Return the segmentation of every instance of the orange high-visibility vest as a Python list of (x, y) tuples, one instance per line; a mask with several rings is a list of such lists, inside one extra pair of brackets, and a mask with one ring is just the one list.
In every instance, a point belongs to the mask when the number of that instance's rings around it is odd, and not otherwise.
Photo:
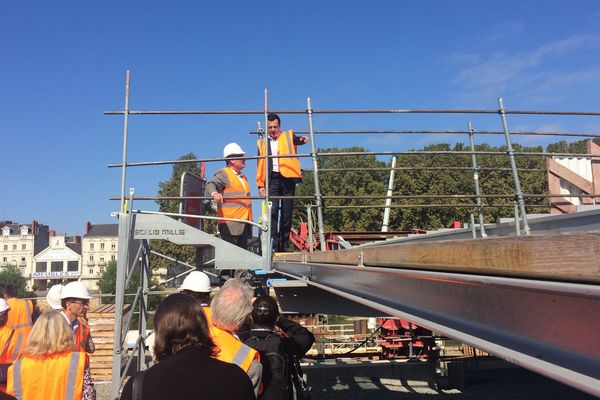
[(79, 324), (77, 328), (75, 329), (73, 337), (75, 344), (75, 350), (85, 352), (88, 343), (91, 330), (83, 318), (78, 318)]
[(83, 395), (84, 375), (84, 369), (89, 363), (88, 355), (81, 352), (66, 352), (40, 358), (35, 358), (24, 357), (17, 360), (9, 367), (7, 377), (7, 392), (18, 399), (33, 400), (51, 399), (62, 400), (81, 400)]
[(206, 318), (209, 329), (213, 326), (212, 323), (212, 311), (210, 306), (202, 306), (202, 309)]
[(31, 300), (23, 300), (15, 298), (10, 298), (7, 302), (10, 308), (8, 312), (8, 317), (6, 327), (14, 329), (15, 333), (13, 340), (15, 344), (14, 351), (14, 359), (23, 354), (28, 336), (32, 328), (32, 324), (33, 304)]
[(0, 327), (0, 363), (12, 363), (20, 354), (16, 353), (15, 350), (16, 341), (18, 334), (12, 329), (5, 326)]
[[(301, 178), (301, 171), (299, 159), (295, 156), (297, 153), (297, 147), (293, 142), (294, 137), (293, 130), (286, 131), (282, 131), (277, 140), (278, 154), (279, 156), (286, 155), (293, 155), (293, 157), (278, 157), (279, 173), (286, 178)], [(258, 159), (256, 181), (258, 187), (265, 187), (265, 143), (269, 141), (267, 134), (264, 138), (258, 140), (257, 143), (260, 158)]]
[(236, 364), (247, 373), (253, 360), (260, 361), (259, 354), (257, 351), (244, 344), (230, 333), (219, 328), (213, 325), (210, 329), (212, 339), (219, 348), (219, 352), (216, 358), (222, 361)]
[[(226, 187), (223, 193), (223, 203), (218, 204), (218, 217), (233, 218), (245, 220), (252, 220), (252, 216), (251, 199), (232, 199), (232, 197), (250, 197), (250, 186), (245, 176), (241, 177), (244, 182), (243, 185), (237, 174), (229, 166), (222, 169), (227, 175), (229, 182), (229, 186)], [(229, 223), (234, 221), (219, 220), (218, 223)]]

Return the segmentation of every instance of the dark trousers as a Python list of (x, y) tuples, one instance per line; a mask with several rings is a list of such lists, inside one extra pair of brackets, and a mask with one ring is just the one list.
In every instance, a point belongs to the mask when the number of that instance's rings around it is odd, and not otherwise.
[[(231, 235), (229, 230), (227, 224), (219, 224), (220, 238), (230, 243), (247, 250), (248, 242), (251, 236), (252, 230), (250, 225), (246, 224), (243, 231), (241, 235)], [(230, 277), (234, 277), (236, 271), (224, 269), (226, 270), (221, 270), (220, 274), (221, 276), (226, 275)]]
[[(278, 200), (274, 199), (271, 214), (271, 231), (274, 242), (273, 247), (274, 251), (285, 251), (285, 247), (289, 238), (292, 223), (293, 199), (282, 199)], [(272, 172), (270, 176), (269, 187), (269, 196), (294, 196), (296, 183), (295, 179), (291, 178), (286, 178), (277, 172)]]

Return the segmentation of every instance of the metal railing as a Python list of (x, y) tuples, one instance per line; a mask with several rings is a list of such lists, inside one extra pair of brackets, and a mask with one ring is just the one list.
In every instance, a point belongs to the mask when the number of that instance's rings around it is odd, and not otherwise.
[[(309, 130), (296, 132), (309, 134), (311, 144), (310, 153), (270, 155), (265, 150), (265, 201), (289, 198), (285, 196), (268, 196), (268, 166), (272, 158), (292, 157), (311, 158), (314, 189), (314, 196), (292, 196), (298, 201), (309, 201), (308, 210), (316, 209), (317, 228), (322, 251), (325, 245), (324, 233), (323, 210), (346, 207), (363, 208), (383, 208), (385, 216), (383, 224), (384, 230), (388, 227), (390, 210), (394, 208), (470, 208), (477, 212), (481, 236), (485, 238), (484, 209), (492, 207), (514, 207), (518, 233), (530, 234), (526, 211), (527, 207), (539, 207), (539, 204), (526, 204), (524, 199), (563, 197), (597, 198), (600, 194), (527, 194), (522, 191), (519, 172), (541, 172), (545, 169), (517, 168), (516, 157), (575, 157), (598, 158), (600, 154), (583, 154), (515, 151), (511, 140), (512, 135), (555, 136), (597, 138), (600, 134), (593, 133), (509, 131), (507, 115), (600, 116), (599, 112), (512, 110), (504, 108), (503, 100), (498, 98), (498, 109), (349, 109), (341, 110), (313, 109), (310, 96), (306, 100), (306, 108), (302, 110), (269, 110), (268, 93), (264, 91), (264, 110), (179, 111), (169, 110), (165, 111), (131, 110), (129, 103), (131, 74), (127, 70), (125, 88), (125, 103), (123, 111), (106, 111), (105, 115), (119, 115), (124, 117), (122, 158), (120, 163), (111, 163), (108, 168), (121, 168), (121, 194), (110, 198), (120, 201), (119, 216), (127, 219), (119, 224), (119, 245), (116, 310), (123, 310), (125, 288), (138, 267), (141, 282), (133, 302), (134, 308), (139, 306), (139, 336), (133, 352), (137, 355), (137, 369), (145, 369), (144, 341), (146, 333), (147, 297), (150, 292), (148, 278), (150, 249), (147, 241), (142, 241), (134, 258), (129, 258), (129, 245), (134, 235), (130, 233), (133, 202), (139, 200), (162, 200), (211, 199), (207, 196), (134, 196), (132, 189), (126, 199), (127, 168), (136, 167), (224, 161), (228, 159), (219, 157), (202, 159), (128, 162), (128, 144), (129, 116), (194, 115), (203, 116), (226, 115), (262, 115), (266, 127), (268, 113), (306, 115)], [(470, 120), (465, 130), (314, 130), (314, 116), (336, 114), (419, 114), (498, 115), (503, 130), (495, 131), (475, 131)], [(353, 156), (390, 156), (392, 160), (390, 167), (380, 168), (391, 172), (386, 193), (363, 196), (347, 196), (325, 195), (321, 194), (319, 159), (326, 157), (348, 157)], [(341, 134), (468, 134), (470, 150), (452, 151), (381, 151), (318, 153), (316, 139), (317, 135), (336, 135)], [(474, 194), (454, 195), (441, 194), (421, 195), (393, 195), (394, 172), (404, 170), (442, 170), (472, 171), (474, 183)], [(459, 167), (430, 167), (396, 166), (394, 161), (400, 155), (414, 155), (433, 156), (438, 155), (467, 156), (471, 157), (471, 166)], [(510, 171), (514, 188), (513, 194), (483, 194), (479, 182), (479, 173), (488, 170)], [(116, 400), (124, 376), (120, 361), (124, 338), (121, 334), (122, 315), (117, 311), (115, 326), (116, 345), (113, 355), (113, 385), (111, 394)], [(506, 151), (476, 151), (474, 141), (475, 135), (504, 135)], [(481, 167), (478, 163), (477, 156), (490, 156), (507, 157), (510, 166), (506, 168)], [(448, 204), (393, 204), (393, 200), (429, 200), (433, 199), (474, 200), (470, 203)], [(382, 205), (324, 205), (324, 201), (335, 199), (358, 200), (386, 200)], [(267, 239), (267, 250), (263, 256), (266, 267), (271, 264), (271, 241)], [(514, 199), (514, 203), (485, 204), (482, 199)], [(267, 233), (267, 238), (271, 237), (271, 224), (263, 220), (263, 225), (251, 223)], [(256, 160), (260, 157), (249, 157), (241, 157), (247, 160)], [(376, 168), (361, 168), (361, 170), (380, 170)], [(265, 135), (264, 130), (260, 129), (256, 133)], [(192, 271), (193, 267), (189, 265), (190, 269), (182, 274)], [(193, 216), (210, 219), (215, 217)], [(328, 168), (320, 171), (335, 171)], [(131, 317), (125, 326), (131, 324)], [(250, 199), (263, 199), (257, 196)]]

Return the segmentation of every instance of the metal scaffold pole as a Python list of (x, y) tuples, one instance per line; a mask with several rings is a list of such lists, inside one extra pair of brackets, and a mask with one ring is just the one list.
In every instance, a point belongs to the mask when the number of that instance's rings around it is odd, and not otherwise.
[(265, 169), (264, 173), (265, 179), (264, 183), (266, 212), (267, 223), (266, 240), (266, 254), (264, 254), (265, 264), (265, 271), (271, 271), (272, 267), (272, 250), (273, 246), (272, 239), (273, 232), (272, 231), (272, 203), (269, 197), (269, 175), (270, 167), (269, 163), (270, 161), (269, 156), (268, 123), (268, 90), (264, 89), (264, 124), (265, 128), (264, 137), (264, 159)]
[(395, 169), (397, 160), (397, 156), (395, 154), (392, 158), (389, 182), (387, 192), (387, 197), (385, 201), (386, 208), (384, 210), (384, 214), (382, 227), (381, 232), (388, 232), (388, 228), (390, 213), (390, 206), (392, 201), (391, 197), (393, 192), (393, 188), (395, 175)]
[(505, 135), (505, 139), (513, 176), (517, 200), (521, 215), (522, 222), (525, 235), (530, 235), (530, 228), (527, 219), (523, 194), (521, 188), (519, 177), (516, 164), (514, 151), (512, 145), (506, 118), (506, 111), (504, 107), (502, 98), (498, 98), (499, 111)]
[[(479, 222), (480, 227), (481, 237), (485, 238), (487, 235), (485, 231), (484, 222), (483, 209), (480, 194), (479, 172), (477, 162), (476, 154), (474, 153), (472, 155), (472, 160), (473, 174), (475, 190), (476, 198), (476, 202), (478, 210)], [(474, 132), (471, 121), (469, 121), (468, 126), (470, 146), (472, 151), (475, 152), (474, 139)]]
[(120, 209), (123, 213), (125, 210), (125, 193), (126, 179), (127, 157), (128, 130), (129, 103), (130, 85), (130, 71), (127, 69), (126, 76), (125, 105), (124, 114), (124, 131), (123, 142), (122, 163), (121, 186), (121, 196)]
[(316, 152), (315, 138), (313, 126), (313, 115), (310, 97), (307, 97), (307, 110), (306, 110), (308, 117), (311, 146), (311, 155), (313, 166), (313, 170), (315, 193), (315, 199), (317, 210), (317, 223), (319, 234), (320, 247), (321, 251), (325, 251), (326, 247), (323, 224), (322, 203), (322, 198), (320, 190), (320, 185), (318, 171), (317, 150)]

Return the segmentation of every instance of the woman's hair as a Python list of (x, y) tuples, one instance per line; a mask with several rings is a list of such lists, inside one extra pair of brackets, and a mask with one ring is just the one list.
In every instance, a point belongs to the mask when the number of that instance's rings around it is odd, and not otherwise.
[(155, 344), (154, 349), (156, 361), (160, 361), (176, 353), (185, 347), (194, 346), (208, 352), (212, 355), (216, 355), (216, 347), (210, 336), (206, 318), (199, 302), (190, 296), (183, 294), (177, 293), (169, 296), (160, 303), (156, 311), (154, 319), (155, 339)]
[(39, 358), (50, 355), (70, 351), (74, 351), (74, 342), (72, 336), (72, 331), (63, 315), (58, 311), (53, 310), (46, 312), (39, 316), (32, 329), (28, 337), (26, 346), (24, 352), (25, 355), (32, 358)]
[(273, 329), (275, 326), (279, 317), (279, 309), (276, 300), (267, 295), (261, 295), (254, 300), (252, 314), (252, 324), (254, 327), (267, 328)]

